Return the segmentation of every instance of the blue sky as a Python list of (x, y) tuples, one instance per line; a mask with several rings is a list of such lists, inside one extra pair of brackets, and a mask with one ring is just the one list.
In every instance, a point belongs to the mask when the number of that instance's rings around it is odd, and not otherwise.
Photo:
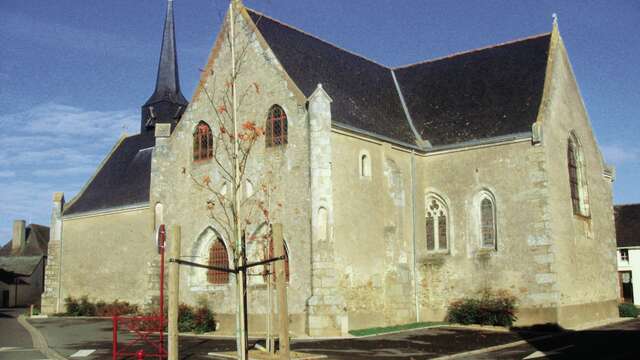
[[(153, 91), (166, 3), (162, 0), (59, 0), (55, 1), (0, 1), (0, 149), (0, 245), (10, 239), (12, 219), (23, 218), (30, 222), (48, 224), (53, 191), (64, 191), (68, 201), (79, 190), (122, 133), (136, 133), (139, 128), (139, 108)], [(245, 0), (246, 5), (338, 45), (389, 66), (397, 66), (550, 31), (553, 12), (558, 14), (560, 27), (596, 136), (608, 162), (617, 166), (617, 178), (614, 184), (614, 202), (619, 203), (640, 202), (640, 146), (637, 141), (640, 130), (638, 114), (640, 74), (640, 39), (637, 35), (640, 22), (640, 1), (525, 1), (313, 0)], [(223, 0), (175, 0), (176, 27), (181, 83), (185, 97), (190, 98), (219, 28), (228, 2)]]

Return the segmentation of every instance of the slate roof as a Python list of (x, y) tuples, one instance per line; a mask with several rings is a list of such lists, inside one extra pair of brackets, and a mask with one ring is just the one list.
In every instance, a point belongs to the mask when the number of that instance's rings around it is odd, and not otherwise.
[(47, 254), (49, 238), (49, 227), (36, 224), (30, 224), (25, 229), (25, 245), (16, 253), (12, 253), (12, 242), (10, 241), (0, 248), (0, 256), (46, 256)]
[(410, 144), (418, 143), (404, 110), (391, 73), (395, 74), (414, 126), (423, 140), (427, 140), (434, 146), (452, 144), (532, 131), (530, 126), (535, 122), (542, 95), (551, 34), (545, 34), (504, 44), (454, 55), (440, 59), (393, 69), (368, 60), (247, 8), (248, 13), (284, 68), (305, 95), (309, 96), (320, 82), (332, 99), (332, 119), (336, 122)]
[(34, 271), (42, 259), (42, 256), (0, 256), (0, 272), (3, 271), (11, 274), (25, 276), (30, 276)]
[(532, 131), (531, 126), (536, 120), (542, 96), (550, 41), (550, 33), (531, 38), (400, 68), (394, 70), (415, 126), (422, 138), (429, 141), (433, 146), (452, 144)]
[(640, 204), (630, 204), (628, 205), (619, 205), (614, 207), (617, 247), (627, 247), (640, 246)]
[(152, 137), (141, 135), (134, 135), (126, 138), (120, 143), (79, 196), (65, 207), (64, 215), (69, 215), (91, 211), (102, 210), (140, 203), (145, 203), (149, 201), (149, 192), (152, 149), (156, 140)]

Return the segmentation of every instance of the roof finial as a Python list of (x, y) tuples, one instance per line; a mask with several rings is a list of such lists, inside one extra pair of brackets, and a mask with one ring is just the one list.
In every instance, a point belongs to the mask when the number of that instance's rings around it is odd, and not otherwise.
[(557, 13), (553, 12), (555, 13), (552, 13), (553, 25), (557, 26), (558, 21), (558, 17)]

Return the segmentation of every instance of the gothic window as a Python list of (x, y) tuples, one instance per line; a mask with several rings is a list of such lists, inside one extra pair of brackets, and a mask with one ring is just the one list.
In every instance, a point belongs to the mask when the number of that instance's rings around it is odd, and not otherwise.
[(210, 127), (206, 123), (201, 121), (197, 126), (195, 131), (193, 135), (193, 161), (203, 161), (209, 159), (213, 157), (213, 138), (212, 133)]
[(449, 231), (448, 228), (448, 214), (446, 206), (442, 200), (434, 196), (427, 197), (426, 220), (426, 229), (427, 251), (444, 251), (448, 250)]
[(494, 201), (487, 195), (482, 195), (482, 199), (480, 202), (480, 218), (481, 246), (484, 248), (496, 249), (496, 231), (495, 212)]
[(266, 140), (266, 146), (270, 147), (274, 146), (283, 145), (288, 143), (288, 125), (287, 116), (283, 109), (277, 105), (273, 105), (269, 111), (267, 121), (265, 134)]
[(574, 215), (589, 216), (588, 199), (587, 187), (585, 173), (585, 168), (583, 155), (581, 147), (574, 134), (571, 134), (568, 140), (567, 151), (567, 157), (570, 191)]
[[(218, 238), (211, 247), (209, 251), (209, 260), (208, 262), (209, 266), (214, 266), (224, 268), (229, 268), (228, 254), (225, 246), (223, 242)], [(210, 269), (207, 272), (207, 281), (212, 284), (227, 284), (229, 280), (229, 273), (222, 271)]]

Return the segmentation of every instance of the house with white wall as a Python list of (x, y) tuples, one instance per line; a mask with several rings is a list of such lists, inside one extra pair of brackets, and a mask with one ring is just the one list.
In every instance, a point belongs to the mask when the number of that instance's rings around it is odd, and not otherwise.
[(615, 205), (615, 221), (616, 225), (618, 277), (620, 290), (620, 300), (623, 302), (633, 303), (640, 306), (640, 204)]

